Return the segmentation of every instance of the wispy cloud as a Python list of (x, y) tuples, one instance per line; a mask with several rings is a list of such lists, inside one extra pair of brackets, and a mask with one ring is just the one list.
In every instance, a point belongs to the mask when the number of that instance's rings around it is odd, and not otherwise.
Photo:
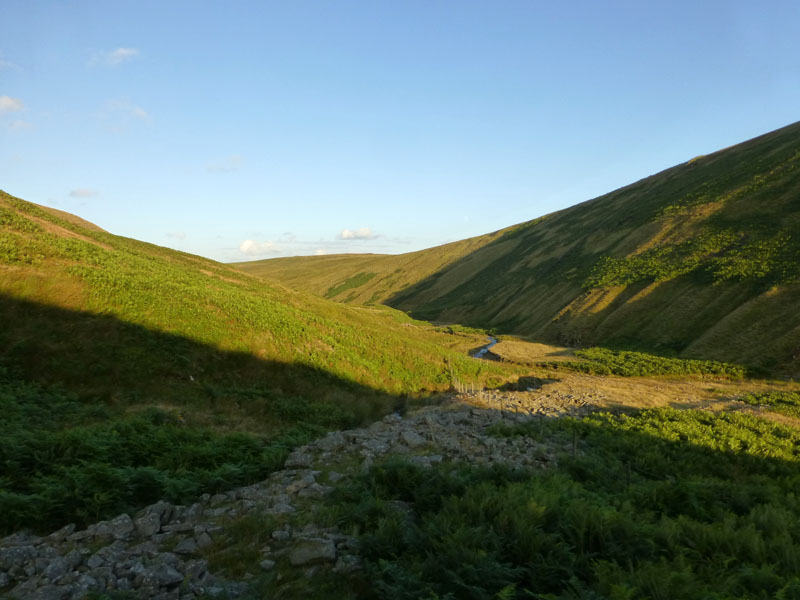
[(324, 249), (320, 248), (319, 248), (315, 250), (313, 254), (316, 256), (320, 256), (327, 255), (328, 253), (328, 251)]
[(115, 67), (140, 55), (139, 48), (120, 47), (113, 50), (104, 52), (99, 52), (94, 54), (89, 61), (89, 65), (105, 65)]
[(343, 229), (339, 235), (339, 240), (367, 240), (376, 239), (378, 236), (373, 233), (369, 227), (363, 227), (355, 230), (347, 229)]
[(167, 234), (166, 232), (166, 237), (179, 240), (183, 240), (186, 239), (187, 235), (185, 232), (168, 232)]
[(238, 171), (244, 165), (244, 159), (241, 155), (235, 154), (237, 155), (232, 155), (206, 165), (206, 171), (214, 173), (226, 173)]
[(143, 108), (127, 100), (115, 100), (108, 103), (104, 109), (98, 116), (108, 130), (113, 133), (120, 134), (127, 132), (129, 125), (138, 122), (142, 123), (151, 121), (151, 115)]
[(14, 120), (8, 124), (8, 129), (15, 132), (21, 132), (29, 130), (33, 127), (32, 123), (22, 120)]
[(98, 196), (99, 192), (97, 190), (86, 188), (77, 188), (69, 191), (69, 196), (73, 198), (89, 198)]
[(0, 71), (20, 71), (23, 69), (16, 64), (10, 61), (4, 59), (0, 55)]
[(21, 111), (25, 107), (20, 99), (3, 95), (5, 96), (0, 96), (0, 113)]
[(270, 254), (276, 254), (280, 252), (278, 245), (270, 241), (258, 242), (248, 239), (241, 242), (239, 249), (242, 254), (249, 256), (264, 256)]

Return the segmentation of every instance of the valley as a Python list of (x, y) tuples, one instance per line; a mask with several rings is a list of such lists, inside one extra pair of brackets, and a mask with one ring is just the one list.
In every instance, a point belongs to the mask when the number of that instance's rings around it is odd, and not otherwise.
[(0, 192), (0, 596), (68, 600), (252, 598), (465, 599), (800, 598), (800, 505), (795, 494), (800, 477), (800, 295), (800, 125), (796, 124), (682, 164), (588, 202), (486, 235), (410, 254), (299, 257), (230, 265), (120, 236), (75, 216)]

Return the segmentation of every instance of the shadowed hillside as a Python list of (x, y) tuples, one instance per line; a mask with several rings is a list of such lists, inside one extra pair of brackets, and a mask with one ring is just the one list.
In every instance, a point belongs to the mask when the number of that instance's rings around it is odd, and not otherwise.
[[(800, 124), (793, 125), (706, 156), (701, 156), (601, 197), (502, 232), (496, 238), (409, 286), (397, 285), (387, 303), (420, 318), (492, 328), (533, 338), (570, 345), (606, 344), (758, 365), (791, 374), (800, 373), (800, 199)], [(304, 272), (302, 289), (312, 290), (319, 279), (346, 283), (363, 271), (361, 264), (331, 272), (332, 263), (311, 257), (296, 259)], [(274, 269), (271, 274), (285, 281), (300, 283)], [(381, 259), (399, 264), (410, 254)]]
[(214, 261), (113, 235), (74, 216), (41, 207), (0, 192), (0, 429), (0, 536), (20, 527), (43, 529), (73, 521), (85, 523), (135, 509), (162, 498), (184, 503), (204, 492), (212, 492), (259, 480), (281, 465), (290, 449), (330, 430), (365, 422), (449, 388), (453, 379), (499, 384), (513, 374), (515, 367), (472, 360), (466, 352), (484, 342), (484, 335), (465, 331), (446, 331), (387, 307), (350, 307), (272, 285)]

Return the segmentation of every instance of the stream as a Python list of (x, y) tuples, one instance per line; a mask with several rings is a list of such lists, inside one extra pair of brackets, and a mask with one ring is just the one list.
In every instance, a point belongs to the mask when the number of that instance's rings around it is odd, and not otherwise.
[(480, 359), (484, 359), (486, 355), (493, 346), (497, 344), (499, 340), (489, 335), (488, 339), (490, 343), (480, 348), (473, 356), (473, 358)]

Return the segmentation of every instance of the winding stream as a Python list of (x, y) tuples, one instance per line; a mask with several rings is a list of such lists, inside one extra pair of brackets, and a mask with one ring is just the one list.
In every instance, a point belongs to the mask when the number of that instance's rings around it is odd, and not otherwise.
[(488, 335), (488, 339), (490, 343), (480, 348), (473, 356), (473, 358), (480, 359), (484, 359), (486, 355), (493, 346), (497, 344), (499, 340), (496, 338)]

